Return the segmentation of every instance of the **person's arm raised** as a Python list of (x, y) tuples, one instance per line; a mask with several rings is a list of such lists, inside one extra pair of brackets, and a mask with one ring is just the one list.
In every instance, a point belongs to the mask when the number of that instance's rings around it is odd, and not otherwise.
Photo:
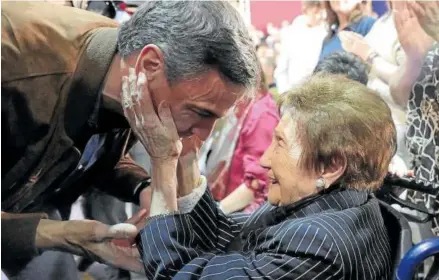
[(431, 47), (434, 41), (431, 37), (427, 35), (420, 25), (417, 18), (409, 8), (408, 10), (406, 3), (402, 1), (403, 2), (395, 2), (394, 19), (399, 41), (406, 54), (406, 61), (400, 68), (391, 78), (389, 83), (391, 94), (395, 102), (396, 103), (403, 107), (407, 106), (408, 101), (412, 87), (420, 73), (424, 58), (427, 52)]

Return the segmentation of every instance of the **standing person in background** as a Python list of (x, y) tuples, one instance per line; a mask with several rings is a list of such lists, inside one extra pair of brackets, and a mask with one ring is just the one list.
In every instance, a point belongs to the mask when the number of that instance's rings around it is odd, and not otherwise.
[(393, 118), (397, 131), (398, 140), (397, 153), (392, 160), (392, 167), (391, 171), (403, 176), (407, 174), (409, 163), (409, 155), (405, 144), (406, 122), (406, 106), (402, 107), (395, 103), (390, 93), (389, 84), (390, 79), (404, 62), (405, 58), (405, 53), (400, 44), (394, 23), (394, 17), (392, 8), (392, 1), (387, 1), (389, 9), (386, 13), (375, 22), (369, 33), (365, 36), (349, 31), (341, 31), (339, 34), (343, 49), (348, 52), (355, 54), (365, 62), (369, 63), (371, 67), (369, 78), (368, 87), (376, 91), (384, 99), (391, 109)]
[(343, 50), (339, 36), (339, 31), (351, 31), (360, 34), (364, 36), (369, 33), (369, 32), (376, 20), (373, 18), (368, 16), (364, 16), (364, 13), (361, 1), (357, 0), (332, 0), (323, 2), (326, 9), (326, 20), (328, 31), (328, 35), (325, 39), (323, 45), (320, 55), (320, 61), (333, 52)]
[(298, 85), (311, 74), (317, 63), (322, 46), (323, 41), (327, 34), (327, 31), (324, 25), (324, 10), (321, 1), (302, 1), (302, 15), (296, 17), (291, 26), (287, 27), (282, 37), (280, 54), (277, 61), (277, 65), (274, 76), (279, 93), (283, 93)]
[(206, 164), (206, 173), (213, 196), (220, 204), (221, 209), (226, 213), (231, 213), (242, 210), (247, 213), (253, 212), (265, 202), (267, 191), (267, 183), (266, 170), (259, 165), (259, 159), (268, 147), (272, 139), (273, 131), (279, 120), (276, 104), (268, 90), (263, 73), (261, 73), (262, 78), (257, 97), (253, 100), (244, 100), (236, 105), (235, 109), (224, 121), (224, 125), (213, 141), (209, 157)]
[[(395, 13), (395, 24), (402, 47), (407, 55), (407, 59), (392, 78), (390, 83), (391, 93), (395, 100), (402, 106), (407, 106), (408, 113), (407, 118), (407, 144), (411, 157), (411, 166), (414, 170), (415, 178), (433, 182), (439, 182), (439, 42), (439, 1), (421, 1), (405, 2), (395, 1), (393, 5), (397, 6)], [(439, 210), (439, 202), (437, 197), (419, 194), (411, 192), (407, 197), (417, 203), (425, 203), (428, 209)], [(434, 234), (439, 235), (439, 219), (434, 217), (432, 227)]]
[(366, 16), (368, 16), (376, 19), (378, 16), (373, 9), (372, 0), (365, 0), (361, 1), (361, 2), (363, 10), (363, 14)]

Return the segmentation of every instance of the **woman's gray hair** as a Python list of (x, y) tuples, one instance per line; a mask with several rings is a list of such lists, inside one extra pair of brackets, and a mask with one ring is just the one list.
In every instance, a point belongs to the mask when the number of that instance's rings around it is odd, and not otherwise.
[(125, 57), (149, 44), (155, 44), (163, 51), (168, 81), (172, 83), (178, 80), (192, 78), (210, 69), (217, 69), (221, 75), (233, 83), (251, 89), (257, 88), (259, 76), (259, 67), (257, 61), (256, 53), (246, 26), (238, 12), (231, 4), (224, 1), (148, 1), (139, 7), (131, 19), (121, 25), (118, 37), (118, 50), (121, 56)]

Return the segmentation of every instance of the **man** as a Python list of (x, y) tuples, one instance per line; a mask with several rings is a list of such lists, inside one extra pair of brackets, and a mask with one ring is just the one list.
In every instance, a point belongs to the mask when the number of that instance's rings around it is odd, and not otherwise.
[[(120, 27), (114, 21), (80, 9), (37, 2), (5, 2), (2, 6), (2, 161), (2, 268), (9, 276), (18, 274), (35, 256), (45, 250), (59, 250), (83, 255), (124, 268), (138, 271), (141, 265), (131, 250), (121, 249), (108, 240), (115, 238), (131, 238), (138, 233), (131, 225), (124, 225), (109, 229), (106, 225), (93, 221), (58, 221), (46, 219), (40, 212), (56, 213), (63, 205), (68, 205), (87, 189), (94, 186), (123, 200), (138, 202), (145, 208), (149, 209), (148, 175), (126, 155), (134, 139), (123, 112), (124, 105), (121, 101), (122, 80), (132, 82), (140, 71), (145, 72), (154, 107), (165, 101), (171, 110), (180, 137), (195, 135), (202, 140), (207, 138), (216, 119), (224, 115), (240, 96), (256, 85), (259, 71), (253, 46), (244, 23), (235, 9), (226, 2), (185, 1), (179, 2), (154, 1), (143, 4), (131, 19)], [(141, 222), (145, 213), (141, 213), (130, 222)], [(39, 279), (47, 279), (45, 275), (38, 275)]]

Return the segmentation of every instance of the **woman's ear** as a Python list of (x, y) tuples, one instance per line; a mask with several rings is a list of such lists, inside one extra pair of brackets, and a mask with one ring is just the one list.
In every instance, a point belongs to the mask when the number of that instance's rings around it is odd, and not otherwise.
[(321, 177), (323, 177), (326, 183), (327, 188), (328, 187), (332, 185), (338, 181), (341, 178), (345, 171), (347, 166), (347, 161), (345, 156), (341, 155), (337, 155), (332, 158), (331, 161), (330, 165), (325, 167), (322, 173)]

